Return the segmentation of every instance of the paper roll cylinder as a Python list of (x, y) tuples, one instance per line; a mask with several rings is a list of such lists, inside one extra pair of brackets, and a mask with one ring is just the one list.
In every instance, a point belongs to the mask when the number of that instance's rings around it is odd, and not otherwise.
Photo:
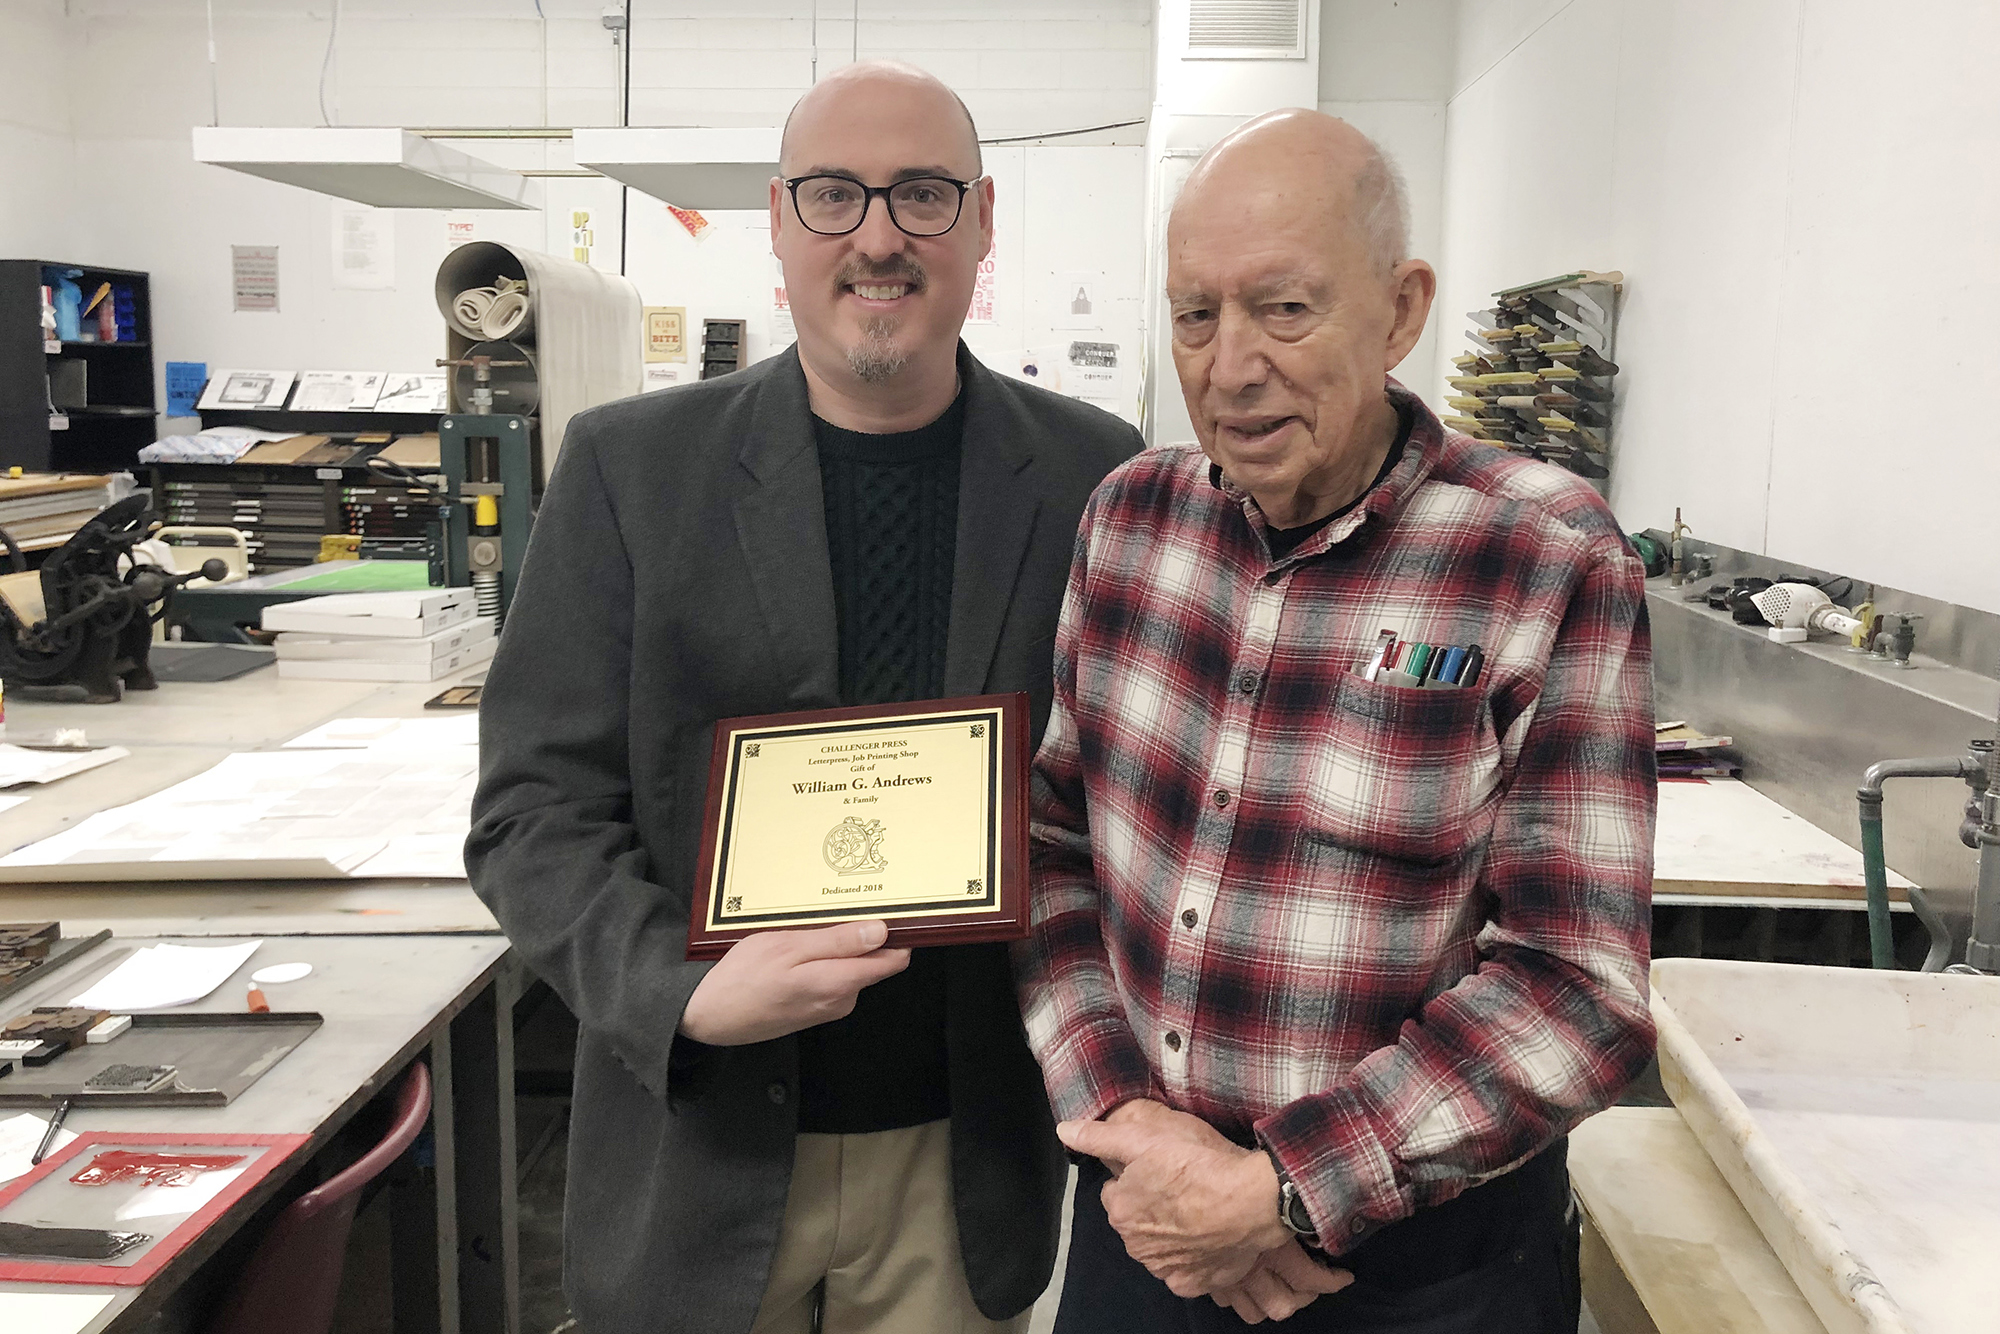
[(500, 292), (493, 298), (480, 323), (480, 329), (487, 340), (509, 339), (527, 330), (530, 324), (532, 311), (528, 297), (522, 290)]
[(496, 292), (491, 286), (463, 290), (454, 298), (450, 311), (452, 320), (462, 334), (474, 339), (486, 337), (482, 326), (496, 299)]

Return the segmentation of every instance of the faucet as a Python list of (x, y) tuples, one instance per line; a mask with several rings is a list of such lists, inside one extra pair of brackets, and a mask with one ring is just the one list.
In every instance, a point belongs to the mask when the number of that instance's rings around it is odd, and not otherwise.
[[(1993, 740), (1975, 739), (1962, 756), (1881, 761), (1868, 769), (1858, 790), (1872, 967), (1894, 968), (1882, 828), (1883, 785), (1888, 779), (1922, 777), (1961, 779), (1971, 790), (1959, 832), (1962, 842), (1979, 852), (1979, 870), (1974, 892), (1972, 922), (1964, 963), (1950, 970), (2000, 974), (2000, 720)], [(1949, 929), (1919, 887), (1909, 890), (1909, 902), (1930, 936), (1930, 948), (1920, 971), (1944, 971), (1952, 949)]]

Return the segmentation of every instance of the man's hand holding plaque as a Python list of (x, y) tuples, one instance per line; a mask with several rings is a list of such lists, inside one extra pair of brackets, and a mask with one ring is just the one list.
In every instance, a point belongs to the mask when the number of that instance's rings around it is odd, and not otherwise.
[(1024, 695), (1006, 695), (723, 720), (717, 724), (703, 843), (691, 917), (689, 959), (720, 959), (732, 944), (762, 933), (781, 932), (796, 940), (759, 943), (760, 979), (793, 951), (810, 977), (809, 962), (853, 967), (855, 951), (870, 959), (880, 944), (799, 930), (836, 924), (883, 923), (889, 947), (1020, 938), (1025, 932), (1026, 811), (1028, 706)]
[(734, 1046), (766, 1041), (845, 1017), (854, 1008), (859, 990), (901, 972), (909, 964), (910, 950), (884, 947), (888, 928), (881, 921), (862, 921), (810, 929), (758, 933), (735, 943), (691, 994), (679, 1028), (689, 1038), (714, 1046)]

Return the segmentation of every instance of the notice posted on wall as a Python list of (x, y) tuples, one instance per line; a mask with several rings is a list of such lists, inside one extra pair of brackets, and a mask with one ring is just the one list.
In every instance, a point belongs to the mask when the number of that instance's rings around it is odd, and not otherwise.
[(344, 204), (335, 206), (332, 217), (332, 263), (335, 288), (359, 290), (387, 290), (395, 287), (395, 262), (393, 214), (387, 210)]
[(278, 246), (231, 245), (233, 311), (278, 312), (279, 258)]
[(776, 349), (788, 347), (797, 340), (796, 327), (781, 265), (774, 255), (771, 261), (774, 278), (768, 328), (770, 347)]
[(208, 379), (206, 363), (178, 362), (169, 361), (165, 365), (165, 380), (167, 396), (167, 417), (192, 417), (197, 411), (197, 401)]
[(994, 324), (995, 318), (997, 237), (980, 263), (976, 272), (974, 289), (965, 322), (973, 324)]
[(1077, 340), (1067, 344), (1062, 391), (1074, 397), (1113, 400), (1123, 397), (1126, 391), (1125, 369), (1121, 364), (1121, 347), (1116, 342)]

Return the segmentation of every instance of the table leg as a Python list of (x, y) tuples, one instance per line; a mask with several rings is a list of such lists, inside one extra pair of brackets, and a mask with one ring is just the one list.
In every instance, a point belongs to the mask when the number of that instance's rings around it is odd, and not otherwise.
[[(510, 956), (496, 971), (493, 982), (452, 1021), (449, 1035), (453, 1180), (458, 1330), (519, 1334), (518, 1184), (514, 1092), (513, 1010), (522, 990), (522, 969)], [(443, 1136), (439, 1136), (440, 1211), (443, 1222), (443, 1168), (447, 1159)], [(441, 1259), (447, 1241), (440, 1232)]]
[(434, 1130), (418, 1141), (416, 1154), (403, 1157), (390, 1171), (387, 1188), (390, 1213), (390, 1267), (392, 1302), (392, 1327), (396, 1334), (441, 1334), (441, 1267), (439, 1251), (440, 1226), (436, 1135)]

